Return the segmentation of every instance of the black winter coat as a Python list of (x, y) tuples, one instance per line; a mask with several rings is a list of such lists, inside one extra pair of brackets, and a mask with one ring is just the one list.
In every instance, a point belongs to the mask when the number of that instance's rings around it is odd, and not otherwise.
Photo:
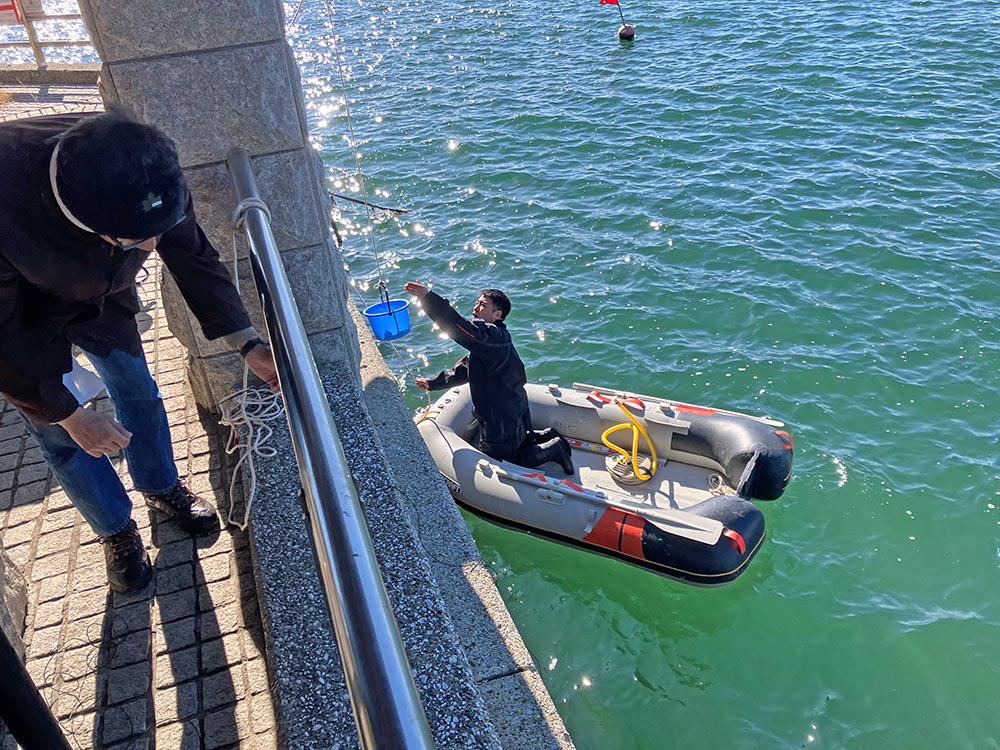
[(449, 337), (471, 353), (450, 368), (427, 380), (431, 389), (436, 390), (469, 383), (474, 414), (480, 423), (480, 448), (490, 456), (503, 460), (513, 460), (530, 427), (529, 405), (524, 387), (526, 380), (525, 369), (503, 321), (489, 323), (476, 319), (468, 320), (455, 311), (445, 299), (433, 292), (429, 292), (421, 301), (424, 309)]
[[(66, 418), (78, 407), (74, 396), (62, 384), (62, 375), (72, 369), (71, 343), (99, 356), (107, 356), (113, 348), (138, 356), (143, 351), (134, 316), (140, 308), (134, 279), (150, 253), (137, 249), (121, 251), (96, 235), (77, 228), (61, 213), (50, 188), (48, 166), (57, 136), (87, 114), (48, 116), (0, 124), (0, 392), (35, 421), (52, 423)], [(163, 236), (156, 249), (209, 340), (248, 328), (251, 322), (228, 273), (196, 221), (189, 194), (186, 220)]]

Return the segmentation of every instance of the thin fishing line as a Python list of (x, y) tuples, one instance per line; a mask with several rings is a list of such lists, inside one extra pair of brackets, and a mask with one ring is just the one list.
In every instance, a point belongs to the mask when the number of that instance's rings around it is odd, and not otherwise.
[(345, 112), (349, 130), (351, 145), (360, 186), (365, 203), (365, 209), (371, 243), (380, 287), (385, 290), (386, 284), (382, 276), (381, 263), (376, 245), (372, 212), (367, 193), (360, 162), (356, 139), (349, 107), (345, 76), (333, 17), (333, 13), (330, 0), (325, 0), (330, 33), (333, 43), (344, 101)]
[[(333, 16), (333, 12), (330, 0), (325, 0), (330, 34), (334, 48), (344, 101), (345, 112), (357, 174), (363, 197), (371, 244), (378, 277), (378, 286), (386, 295), (386, 303), (388, 307), (387, 285), (382, 274), (381, 263), (376, 244), (374, 228), (372, 206), (369, 200), (361, 166), (353, 124), (348, 101), (346, 82)], [(416, 381), (416, 377), (392, 342), (388, 342), (408, 374)], [(430, 405), (430, 392), (425, 392), (427, 396)]]
[(302, 9), (305, 0), (299, 0), (298, 5), (291, 20), (286, 26), (286, 34), (290, 27), (294, 26)]

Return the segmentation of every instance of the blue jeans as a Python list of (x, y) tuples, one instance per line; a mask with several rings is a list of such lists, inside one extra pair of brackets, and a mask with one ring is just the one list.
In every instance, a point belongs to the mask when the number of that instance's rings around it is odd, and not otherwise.
[[(114, 350), (104, 358), (85, 352), (104, 382), (115, 408), (117, 419), (133, 436), (124, 451), (135, 491), (148, 494), (162, 493), (172, 488), (178, 481), (167, 417), (158, 387), (150, 374), (144, 356), (134, 357), (122, 351)], [(106, 455), (96, 459), (82, 450), (61, 425), (35, 423), (22, 414), (30, 432), (37, 441), (52, 473), (97, 535), (103, 538), (124, 530), (131, 517), (132, 503), (115, 469)]]

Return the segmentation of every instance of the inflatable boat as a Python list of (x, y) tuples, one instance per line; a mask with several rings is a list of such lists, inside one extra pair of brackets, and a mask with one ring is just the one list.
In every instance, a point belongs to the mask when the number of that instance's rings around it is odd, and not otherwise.
[(570, 443), (575, 472), (568, 476), (553, 462), (531, 469), (491, 458), (475, 448), (477, 430), (468, 385), (450, 389), (414, 418), (451, 494), (464, 506), (507, 525), (608, 554), (689, 583), (708, 586), (725, 584), (739, 576), (760, 548), (765, 535), (763, 513), (749, 500), (773, 500), (780, 496), (790, 481), (794, 442), (782, 423), (764, 418), (577, 383), (572, 386), (527, 384), (533, 430), (553, 428)]

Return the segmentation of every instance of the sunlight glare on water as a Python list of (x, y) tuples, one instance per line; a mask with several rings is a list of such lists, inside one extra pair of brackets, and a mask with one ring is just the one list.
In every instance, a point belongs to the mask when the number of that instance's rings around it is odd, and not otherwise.
[[(1000, 201), (997, 2), (911, 2), (629, 3), (623, 9), (638, 31), (634, 45), (616, 41), (617, 11), (604, 5), (557, 0), (547, 5), (416, 0), (393, 4), (354, 0), (335, 7), (351, 112), (370, 199), (409, 213), (375, 212), (375, 237), (392, 294), (413, 278), (428, 283), (467, 313), (483, 287), (503, 287), (514, 300), (509, 325), (533, 382), (590, 382), (782, 419), (795, 439), (796, 465), (789, 491), (764, 509), (770, 537), (741, 580), (720, 589), (694, 589), (618, 562), (504, 529), (468, 515), (466, 519), (578, 748), (986, 748), (1000, 743), (995, 697), (1000, 691), (1000, 513), (998, 503), (997, 212)], [(308, 2), (289, 35), (302, 70), (313, 138), (337, 192), (359, 194), (337, 69), (323, 4)], [(356, 291), (371, 302), (375, 267), (363, 209), (338, 201), (336, 213)], [(460, 353), (425, 317), (416, 317), (404, 351), (410, 367), (428, 375), (452, 364)], [(389, 367), (406, 374), (388, 350)]]

